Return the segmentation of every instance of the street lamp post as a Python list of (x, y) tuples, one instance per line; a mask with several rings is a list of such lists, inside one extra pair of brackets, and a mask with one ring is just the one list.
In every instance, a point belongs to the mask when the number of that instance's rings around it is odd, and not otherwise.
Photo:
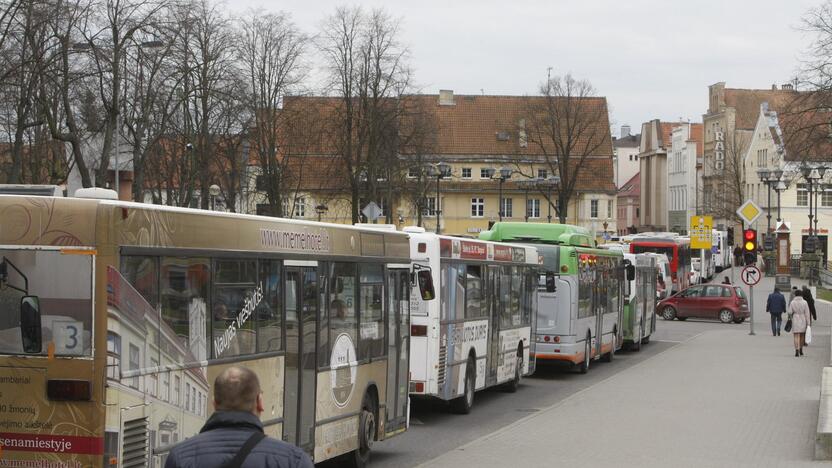
[(767, 187), (767, 198), (766, 213), (767, 223), (766, 237), (767, 239), (771, 232), (771, 211), (770, 207), (771, 201), (771, 185), (773, 181), (771, 176), (772, 172), (767, 169), (759, 169), (757, 172), (760, 179)]
[(220, 188), (217, 184), (212, 184), (209, 188), (209, 193), (211, 200), (211, 210), (215, 212), (215, 201), (216, 197), (220, 195)]
[(552, 193), (552, 189), (559, 184), (560, 180), (560, 176), (554, 175), (542, 180), (547, 188), (547, 195), (548, 213), (547, 218), (549, 224), (552, 220), (552, 198), (551, 200)]
[(778, 169), (778, 170), (773, 171), (773, 175), (772, 177), (776, 182), (774, 189), (777, 194), (777, 221), (779, 222), (782, 220), (781, 215), (781, 193), (786, 190), (787, 190), (790, 184), (790, 180), (783, 177), (783, 171)]
[(318, 220), (320, 223), (323, 214), (325, 214), (328, 210), (328, 206), (324, 204), (319, 204), (315, 206), (315, 210), (318, 216)]
[(436, 185), (436, 200), (435, 204), (436, 220), (436, 228), (435, 230), (436, 234), (440, 234), (440, 217), (441, 213), (440, 206), (440, 179), (450, 177), (451, 169), (450, 165), (443, 162), (439, 162), (441, 163), (429, 165), (429, 176), (435, 176), (437, 180)]
[(815, 187), (814, 217), (814, 233), (817, 240), (818, 230), (818, 223), (819, 219), (818, 212), (818, 207), (822, 199), (822, 193), (824, 189), (824, 185), (822, 181), (827, 170), (827, 168), (823, 166), (817, 167), (818, 177)]

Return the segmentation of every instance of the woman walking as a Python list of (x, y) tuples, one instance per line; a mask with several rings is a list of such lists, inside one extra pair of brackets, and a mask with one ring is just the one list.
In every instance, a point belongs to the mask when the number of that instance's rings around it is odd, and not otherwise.
[(803, 348), (805, 344), (805, 333), (810, 320), (810, 311), (807, 303), (802, 296), (802, 291), (796, 290), (794, 298), (789, 305), (789, 320), (792, 321), (792, 332), (794, 337), (795, 357), (803, 356)]

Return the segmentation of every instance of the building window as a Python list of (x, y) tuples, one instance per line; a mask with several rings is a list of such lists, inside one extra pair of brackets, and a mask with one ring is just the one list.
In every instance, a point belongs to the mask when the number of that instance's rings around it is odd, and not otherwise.
[(186, 382), (185, 403), (185, 410), (187, 411), (191, 411), (191, 384)]
[(526, 216), (530, 218), (540, 218), (540, 199), (528, 199), (527, 205)]
[[(299, 196), (294, 198), (290, 197), (284, 198), (283, 203), (283, 215), (294, 218), (301, 218), (305, 217), (306, 213), (306, 197)], [(294, 210), (290, 211), (289, 206), (294, 199)]]
[(808, 195), (807, 184), (797, 184), (797, 206), (808, 206)]
[(590, 218), (594, 219), (598, 218), (599, 202), (599, 200), (595, 199), (591, 200), (590, 201)]
[(823, 190), (821, 198), (821, 206), (826, 207), (832, 207), (832, 189), (828, 188), (827, 188)]
[(503, 217), (509, 217), (509, 218), (513, 216), (513, 199), (511, 198), (503, 198)]
[(180, 397), (181, 393), (181, 379), (178, 375), (174, 377), (174, 384), (173, 393), (171, 398), (171, 402), (174, 406), (178, 406), (181, 399)]
[(412, 178), (419, 178), (421, 174), (421, 171), (419, 167), (409, 167), (407, 177)]
[(471, 199), (471, 217), (484, 217), (484, 199), (475, 197)]
[[(425, 197), (425, 204), (423, 208), (423, 215), (431, 216), (435, 216), (437, 208), (436, 203), (436, 197)], [(441, 209), (441, 205), (439, 208)]]
[(113, 332), (108, 332), (107, 339), (107, 377), (114, 380), (119, 380), (121, 373), (121, 337)]
[(629, 160), (632, 161), (633, 161), (633, 155), (631, 155), (633, 154), (629, 155)]
[(162, 400), (167, 402), (170, 401), (170, 373), (166, 371), (162, 373), (162, 392), (160, 397)]
[[(140, 367), (140, 351), (138, 347), (130, 343), (129, 348), (129, 371), (138, 371)], [(139, 379), (137, 376), (131, 378), (129, 385), (135, 389), (139, 389)]]
[(149, 375), (149, 385), (150, 387), (149, 392), (152, 397), (158, 397), (158, 371), (159, 363), (156, 359), (151, 359), (151, 365), (152, 369)]
[(613, 210), (613, 200), (608, 200), (607, 203), (607, 218), (610, 219), (614, 216), (612, 216)]
[(537, 172), (537, 178), (540, 179), (546, 179), (548, 176), (548, 171), (545, 169), (538, 169)]
[(470, 168), (465, 168), (465, 167), (461, 169), (461, 178), (466, 179), (471, 179), (472, 177), (472, 169)]
[(640, 211), (639, 207), (636, 207), (635, 212), (636, 219), (637, 218), (641, 217), (640, 216)]

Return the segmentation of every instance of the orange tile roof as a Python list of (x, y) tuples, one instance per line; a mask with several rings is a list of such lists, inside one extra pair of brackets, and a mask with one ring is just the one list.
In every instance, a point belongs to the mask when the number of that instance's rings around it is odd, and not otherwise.
[(760, 104), (768, 101), (770, 110), (781, 110), (788, 107), (790, 104), (800, 93), (792, 90), (752, 89), (747, 89), (725, 88), (725, 106), (735, 108), (736, 114), (735, 128), (739, 129), (754, 130), (760, 111)]
[(690, 124), (690, 130), (689, 141), (693, 141), (696, 143), (697, 147), (696, 153), (698, 158), (704, 156), (704, 128), (703, 124), (699, 123)]
[[(778, 120), (782, 135), (782, 142), (785, 147), (785, 161), (803, 161), (826, 162), (832, 161), (832, 111), (814, 109), (800, 112), (786, 112), (778, 115)], [(780, 140), (774, 132), (775, 142)]]

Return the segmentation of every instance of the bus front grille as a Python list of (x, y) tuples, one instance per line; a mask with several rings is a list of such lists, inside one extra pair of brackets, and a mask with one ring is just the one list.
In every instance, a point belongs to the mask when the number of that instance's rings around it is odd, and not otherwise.
[(148, 421), (146, 417), (125, 422), (123, 432), (122, 467), (143, 467), (148, 465)]

